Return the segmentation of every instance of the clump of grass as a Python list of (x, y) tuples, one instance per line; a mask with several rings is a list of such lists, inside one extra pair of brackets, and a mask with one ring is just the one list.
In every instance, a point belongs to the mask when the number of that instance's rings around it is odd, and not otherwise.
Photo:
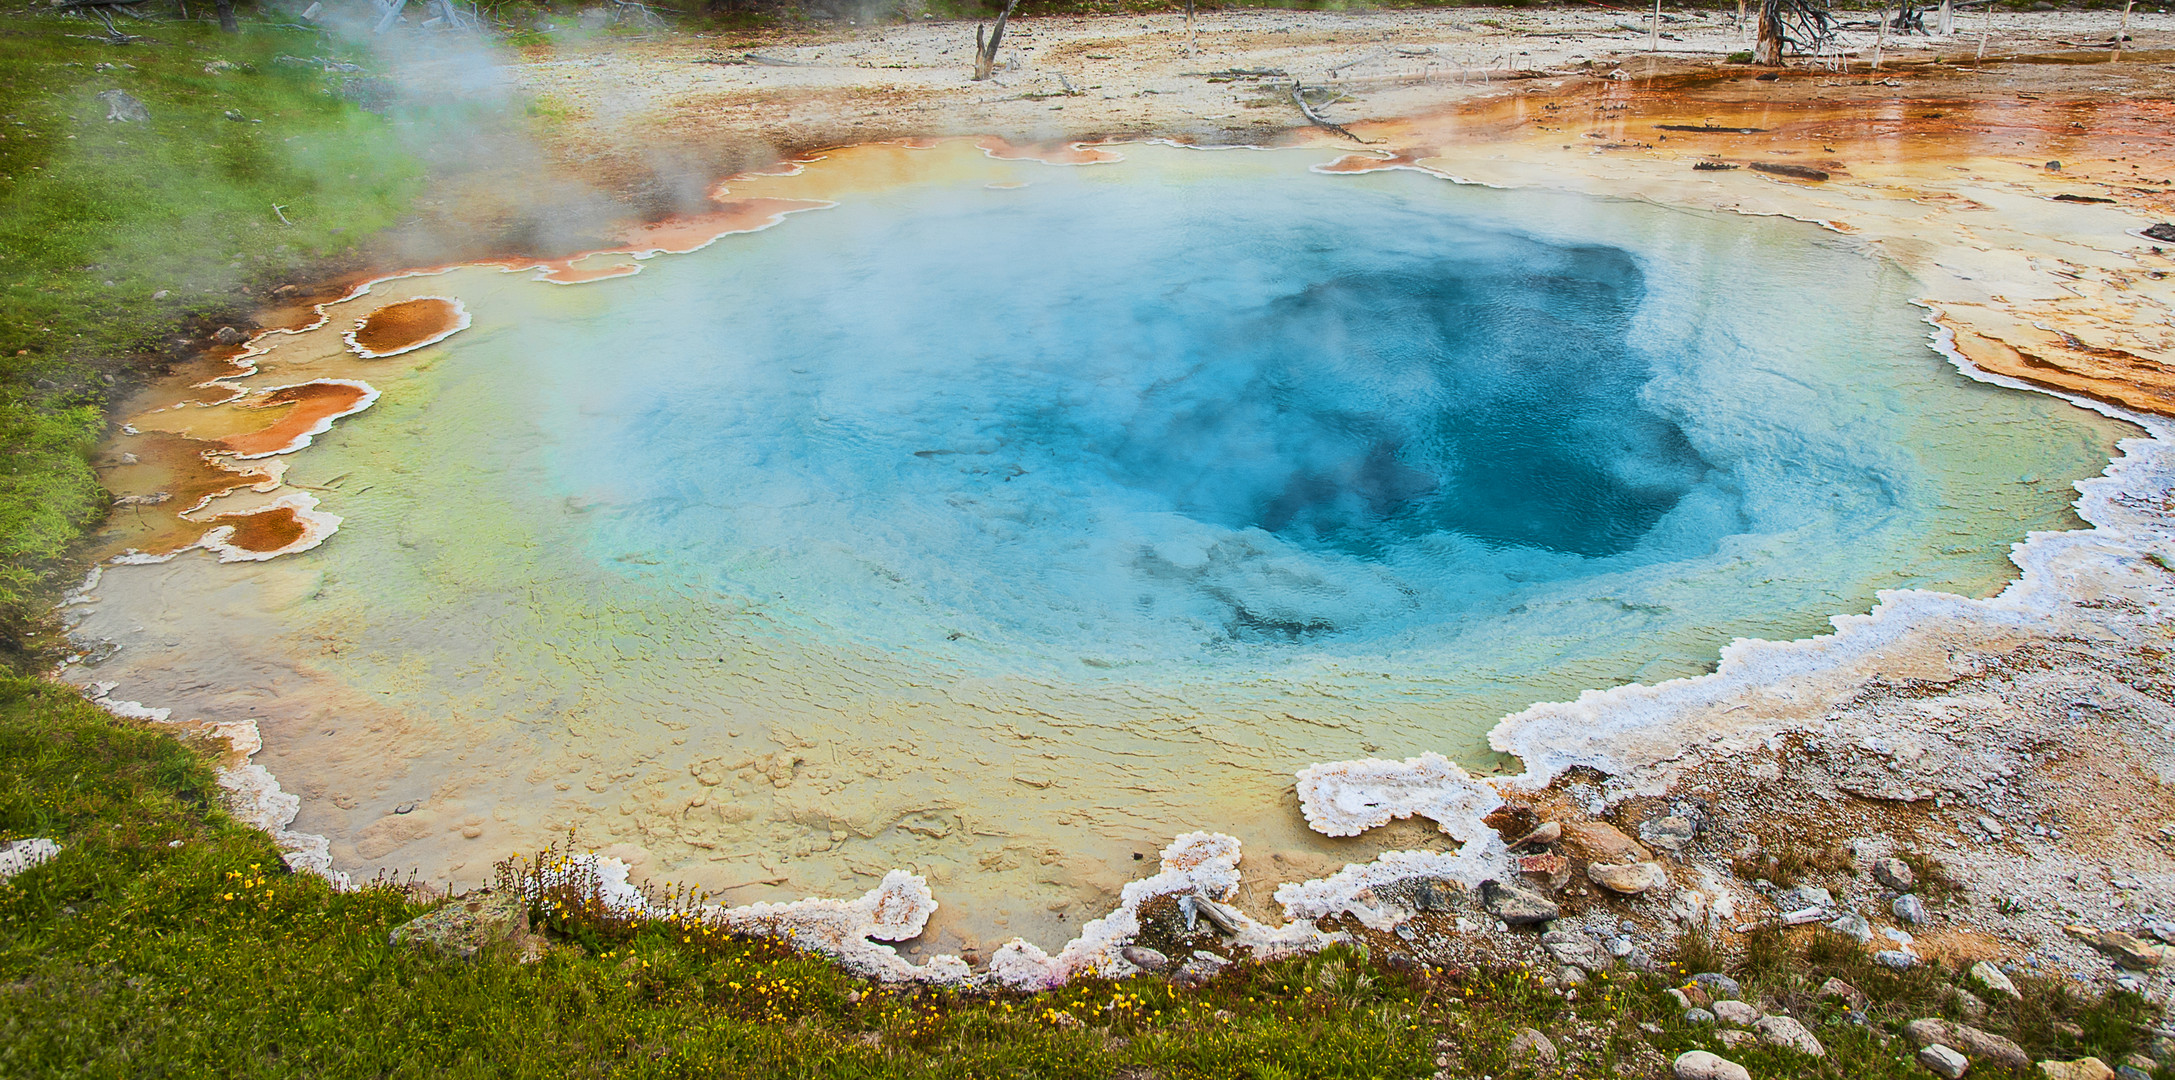
[[(123, 49), (84, 39), (84, 21), (12, 16), (0, 41), (0, 443), (11, 451), (0, 457), (0, 649), (22, 657), (27, 625), (51, 595), (50, 582), (74, 540), (103, 512), (103, 493), (86, 459), (110, 394), (184, 339), (201, 339), (205, 321), (236, 310), (305, 267), (338, 258), (405, 210), (421, 181), (421, 168), (388, 121), (343, 100), (343, 76), (310, 58), (328, 58), (325, 40), (308, 32), (259, 26), (228, 36), (196, 23), (137, 24), (155, 43)], [(111, 122), (98, 93), (123, 90), (146, 104), (149, 123)]]

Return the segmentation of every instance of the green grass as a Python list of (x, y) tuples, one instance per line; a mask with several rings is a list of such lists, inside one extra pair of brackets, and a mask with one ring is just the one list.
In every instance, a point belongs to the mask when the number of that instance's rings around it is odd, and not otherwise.
[[(337, 92), (344, 75), (278, 58), (328, 56), (327, 42), (313, 33), (258, 27), (230, 37), (198, 24), (129, 21), (127, 28), (152, 40), (120, 47), (85, 39), (95, 24), (47, 17), (12, 17), (0, 22), (0, 448), (0, 644), (20, 652), (24, 625), (44, 605), (51, 574), (105, 502), (85, 457), (110, 394), (185, 338), (201, 342), (208, 319), (238, 311), (276, 285), (342, 254), (406, 210), (422, 173), (388, 121), (345, 102)], [(109, 122), (98, 92), (122, 89), (146, 103), (150, 123)]]
[[(1712, 1046), (1712, 1029), (1686, 1023), (1664, 990), (1682, 971), (1600, 977), (1569, 996), (1515, 964), (1457, 969), (1385, 962), (1351, 948), (1270, 963), (1240, 962), (1204, 987), (1183, 990), (1159, 979), (1090, 980), (1041, 996), (891, 990), (852, 979), (820, 957), (676, 924), (536, 913), (553, 946), (537, 963), (490, 951), (466, 962), (387, 942), (389, 930), (430, 908), (394, 882), (339, 894), (314, 877), (285, 873), (267, 837), (226, 819), (201, 748), (96, 709), (67, 690), (33, 680), (0, 678), (0, 838), (51, 836), (65, 844), (63, 855), (0, 886), (0, 1077), (147, 1076), (300, 1077), (699, 1077), (1422, 1078), (1442, 1067), (1453, 1077), (1509, 1076), (1508, 1045), (1520, 1027), (1542, 1029), (1564, 1054), (1564, 1076), (1631, 1076), (1686, 1049)], [(1762, 1077), (1913, 1078), (1923, 1075), (1887, 1033), (1919, 1015), (1962, 1016), (1953, 973), (1933, 966), (1899, 974), (1871, 965), (1863, 948), (1828, 933), (1757, 936), (1755, 949), (1729, 962), (1751, 997), (1805, 1019), (1830, 1050), (1824, 1061), (1765, 1046), (1727, 1053)], [(2149, 1010), (2141, 998), (2022, 978), (2024, 1003), (1995, 1006), (1978, 1024), (2016, 1038), (2037, 1056), (2118, 1058), (2139, 1045)], [(1864, 1027), (1811, 994), (1829, 974), (1850, 980), (1876, 1000)], [(1693, 940), (1681, 958), (1708, 967), (1721, 956)]]

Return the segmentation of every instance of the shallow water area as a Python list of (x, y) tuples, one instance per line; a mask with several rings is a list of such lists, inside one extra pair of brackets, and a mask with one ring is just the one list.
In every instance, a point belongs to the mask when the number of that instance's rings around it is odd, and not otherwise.
[[(83, 632), (122, 645), (97, 673), (130, 699), (261, 716), (265, 764), (305, 801), (296, 828), (330, 835), (338, 864), (480, 881), (491, 860), (570, 828), (658, 879), (693, 881), (736, 901), (859, 892), (893, 866), (929, 873), (940, 901), (931, 948), (1020, 934), (1053, 946), (1177, 831), (1218, 828), (1246, 841), (1252, 889), (1327, 872), (1390, 844), (1311, 835), (1291, 802), (1289, 775), (1311, 762), (1440, 751), (1485, 768), (1485, 730), (1527, 703), (1703, 672), (1732, 637), (1805, 637), (1892, 587), (1990, 593), (2014, 574), (2006, 550), (2029, 530), (2073, 527), (2071, 482), (2103, 468), (2122, 427), (2059, 401), (1968, 381), (1932, 349), (1907, 275), (1812, 227), (1574, 195), (1464, 187), (1416, 170), (1324, 175), (1333, 152), (1111, 147), (1118, 161), (1056, 166), (955, 143), (842, 150), (793, 174), (734, 179), (729, 196), (801, 200), (781, 223), (681, 255), (607, 256), (575, 286), (479, 266), (386, 283), (330, 312), (333, 330), (405, 297), (456, 296), (474, 323), (443, 343), (380, 361), (304, 337), (264, 354), (264, 387), (309, 377), (365, 380), (383, 396), (294, 456), (287, 473), (344, 521), (317, 549), (246, 569), (195, 556), (111, 571)], [(1406, 828), (1399, 846), (1447, 842)]]

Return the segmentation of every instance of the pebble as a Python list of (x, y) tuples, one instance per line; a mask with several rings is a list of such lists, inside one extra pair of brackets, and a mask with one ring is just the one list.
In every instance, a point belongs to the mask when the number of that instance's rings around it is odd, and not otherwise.
[(1716, 1000), (1711, 1007), (1711, 1011), (1721, 1022), (1741, 1027), (1751, 1027), (1760, 1020), (1762, 1015), (1759, 1009), (1741, 1000)]
[(1874, 954), (1875, 962), (1895, 970), (1906, 970), (1916, 965), (1918, 959), (1914, 954), (1899, 950), (1881, 950)]
[(1891, 906), (1893, 912), (1898, 919), (1910, 925), (1923, 925), (1928, 921), (1929, 916), (1922, 900), (1913, 894), (1905, 894), (1895, 898)]
[(1915, 885), (1915, 877), (1908, 864), (1897, 858), (1882, 858), (1874, 864), (1872, 872), (1875, 879), (1884, 886), (1901, 892), (1910, 890)]
[(1787, 1048), (1814, 1057), (1825, 1057), (1825, 1048), (1814, 1035), (1798, 1020), (1790, 1016), (1770, 1015), (1759, 1020), (1755, 1028), (1761, 1040), (1771, 1045)]
[(1946, 1046), (1936, 1043), (1921, 1048), (1916, 1055), (1918, 1062), (1930, 1071), (1948, 1080), (1958, 1080), (1969, 1067), (1969, 1060), (1962, 1054)]
[(1969, 970), (1967, 977), (1969, 981), (1990, 994), (2015, 1000), (2020, 999), (2021, 995), (2014, 983), (2000, 968), (1987, 961), (1980, 961)]
[(1693, 1050), (1680, 1055), (1673, 1062), (1673, 1075), (1676, 1080), (1750, 1080), (1750, 1073), (1741, 1065), (1707, 1051)]
[(1512, 848), (1552, 844), (1560, 840), (1563, 833), (1561, 823), (1550, 821), (1541, 824), (1525, 835), (1511, 842), (1508, 846)]
[(1679, 852), (1691, 842), (1697, 831), (1696, 825), (1688, 818), (1673, 815), (1657, 818), (1643, 823), (1640, 828), (1640, 839), (1651, 846), (1673, 853)]
[(2072, 925), (2065, 927), (2065, 931), (2113, 958), (2118, 965), (2135, 970), (2151, 970), (2162, 962), (2161, 947), (2150, 944), (2132, 935), (2118, 931), (2102, 930), (2093, 927)]
[(1713, 1012), (1700, 1008), (1689, 1008), (1683, 1012), (1683, 1018), (1686, 1023), (1698, 1025), (1714, 1024), (1718, 1019)]
[(1777, 901), (1777, 906), (1785, 909), (1806, 908), (1831, 909), (1836, 905), (1829, 890), (1821, 887), (1801, 883), (1782, 894)]
[(1633, 864), (1651, 861), (1652, 855), (1650, 851), (1607, 822), (1588, 821), (1572, 823), (1564, 827), (1564, 838), (1574, 852), (1591, 862), (1618, 864)]
[(1598, 945), (1585, 935), (1566, 931), (1549, 931), (1542, 936), (1542, 946), (1561, 963), (1589, 970), (1602, 970), (1608, 966), (1608, 957)]
[(1666, 885), (1668, 881), (1666, 871), (1656, 862), (1637, 862), (1624, 864), (1588, 863), (1587, 876), (1596, 883), (1614, 892), (1629, 895), (1641, 894)]
[(1865, 994), (1852, 985), (1839, 979), (1830, 977), (1816, 990), (1815, 997), (1819, 1000), (1839, 1000), (1845, 1002), (1851, 1009), (1863, 1011), (1870, 1001)]

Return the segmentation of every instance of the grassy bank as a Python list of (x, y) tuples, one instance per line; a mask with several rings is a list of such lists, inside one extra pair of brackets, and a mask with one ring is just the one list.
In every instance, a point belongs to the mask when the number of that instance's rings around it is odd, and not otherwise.
[[(492, 950), (466, 961), (387, 941), (390, 930), (429, 908), (393, 884), (338, 894), (313, 876), (286, 874), (266, 836), (227, 820), (201, 752), (149, 726), (110, 717), (59, 687), (0, 679), (0, 837), (51, 836), (65, 844), (61, 856), (0, 886), (0, 1076), (407, 1077), (411, 1076), (1305, 1078), (1648, 1076), (1682, 1050), (1718, 1046), (1714, 1025), (1688, 1022), (1666, 991), (1687, 969), (1612, 974), (1567, 994), (1518, 966), (1446, 968), (1344, 954), (1234, 965), (1202, 987), (1184, 989), (1152, 977), (1084, 983), (1041, 996), (894, 991), (856, 981), (826, 962), (762, 941), (579, 916), (547, 924), (552, 947), (535, 963)], [(1833, 936), (1769, 937), (1733, 960), (1690, 949), (1681, 964), (1734, 970), (1750, 999), (1801, 1017), (1827, 1047), (1824, 1060), (1766, 1045), (1726, 1052), (1761, 1077), (1923, 1077), (1893, 1029), (1913, 1017), (1968, 1015), (1952, 973), (1931, 966), (1899, 974), (1872, 965), (1863, 949)], [(2144, 1044), (2147, 1007), (2132, 995), (2093, 996), (2059, 984), (2023, 980), (2023, 1001), (1995, 1004), (1975, 1023), (2015, 1038), (2036, 1057), (2097, 1054), (2113, 1062)], [(1524, 1027), (1547, 1033), (1561, 1056), (1557, 1070), (1521, 1068), (1511, 1044)], [(1814, 992), (1832, 974), (1872, 996), (1863, 1014)]]
[[(421, 169), (403, 149), (394, 124), (351, 103), (361, 72), (327, 67), (349, 62), (316, 33), (257, 26), (235, 36), (198, 23), (128, 22), (145, 39), (122, 47), (88, 39), (96, 23), (47, 17), (16, 17), (0, 22), (0, 447), (0, 638), (0, 644), (20, 657), (26, 624), (43, 608), (68, 547), (102, 512), (105, 498), (84, 457), (112, 394), (167, 358), (200, 344), (216, 320), (312, 267), (338, 258), (403, 212), (417, 188)], [(101, 93), (118, 89), (144, 103), (147, 122), (110, 121)]]

